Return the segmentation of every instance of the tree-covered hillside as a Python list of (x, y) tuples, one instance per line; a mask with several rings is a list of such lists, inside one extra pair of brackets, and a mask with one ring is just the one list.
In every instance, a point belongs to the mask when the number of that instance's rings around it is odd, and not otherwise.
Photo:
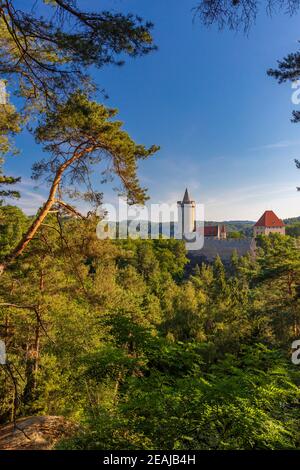
[[(295, 238), (278, 236), (262, 237), (256, 259), (232, 257), (231, 269), (225, 270), (219, 258), (210, 266), (197, 266), (187, 279), (184, 274), (187, 261), (183, 242), (175, 240), (98, 240), (96, 236), (96, 219), (92, 215), (86, 220), (54, 213), (49, 215), (37, 235), (28, 246), (28, 250), (2, 274), (0, 290), (0, 337), (7, 345), (8, 363), (0, 368), (0, 423), (4, 424), (20, 416), (41, 415), (62, 415), (80, 424), (75, 437), (60, 442), (57, 447), (72, 449), (300, 449), (298, 426), (300, 395), (300, 368), (291, 362), (291, 343), (300, 336), (300, 249)], [(12, 207), (2, 206), (0, 210), (2, 231), (1, 252), (2, 257), (27, 228), (26, 216)]]

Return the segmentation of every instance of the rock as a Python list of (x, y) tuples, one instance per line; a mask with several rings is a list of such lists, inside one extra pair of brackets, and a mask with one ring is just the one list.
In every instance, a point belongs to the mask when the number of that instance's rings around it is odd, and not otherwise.
[(61, 416), (34, 416), (32, 417), (26, 417), (17, 420), (16, 427), (12, 424), (8, 424), (0, 427), (0, 450), (49, 450), (53, 448), (58, 441), (64, 437), (70, 437), (78, 428), (78, 426), (72, 422)]

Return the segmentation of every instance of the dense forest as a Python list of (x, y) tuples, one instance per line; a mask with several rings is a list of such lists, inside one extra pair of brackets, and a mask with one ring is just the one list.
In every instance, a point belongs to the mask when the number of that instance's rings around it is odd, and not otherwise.
[[(232, 264), (226, 271), (219, 258), (213, 265), (197, 266), (191, 275), (186, 274), (187, 260), (184, 244), (177, 240), (97, 240), (95, 228), (97, 221), (93, 214), (85, 220), (56, 213), (50, 214), (25, 254), (11, 265), (2, 276), (0, 291), (0, 335), (6, 341), (9, 361), (1, 370), (0, 423), (5, 423), (19, 416), (40, 415), (63, 415), (80, 424), (76, 436), (58, 443), (59, 448), (80, 449), (292, 449), (300, 447), (299, 423), (300, 386), (300, 368), (291, 362), (292, 342), (300, 337), (300, 260), (299, 239), (277, 235), (261, 237), (256, 259), (232, 257)], [(17, 207), (2, 205), (1, 210), (1, 255), (5, 256), (19, 240), (30, 221)]]

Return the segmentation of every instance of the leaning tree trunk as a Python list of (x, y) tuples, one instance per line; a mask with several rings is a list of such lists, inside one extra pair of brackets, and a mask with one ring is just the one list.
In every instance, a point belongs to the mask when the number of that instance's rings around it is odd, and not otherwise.
[(58, 169), (56, 173), (50, 189), (48, 198), (34, 221), (22, 238), (18, 244), (10, 254), (5, 258), (3, 263), (0, 264), (0, 277), (7, 267), (21, 255), (35, 235), (38, 231), (47, 215), (56, 201), (56, 197), (57, 191), (63, 175), (66, 169), (76, 161), (84, 156), (84, 155), (93, 151), (94, 147), (91, 147), (79, 153), (74, 153), (72, 157), (62, 164)]

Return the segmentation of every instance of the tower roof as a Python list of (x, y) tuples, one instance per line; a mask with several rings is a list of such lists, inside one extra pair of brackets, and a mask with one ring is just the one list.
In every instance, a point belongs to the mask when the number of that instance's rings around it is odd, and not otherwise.
[(285, 225), (282, 220), (278, 218), (274, 212), (270, 210), (267, 210), (256, 223), (255, 226), (262, 227), (284, 227)]
[(186, 188), (182, 202), (182, 203), (187, 204), (192, 202), (189, 195), (188, 190), (187, 188)]

